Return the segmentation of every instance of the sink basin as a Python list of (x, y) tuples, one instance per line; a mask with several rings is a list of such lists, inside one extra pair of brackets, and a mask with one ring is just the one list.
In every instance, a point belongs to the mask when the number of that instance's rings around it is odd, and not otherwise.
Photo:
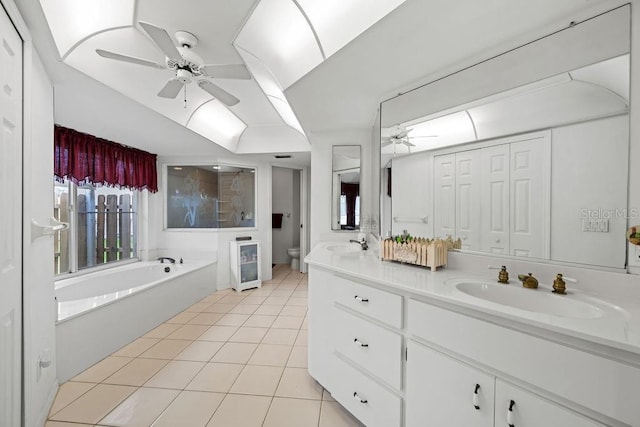
[(333, 245), (330, 245), (326, 247), (327, 250), (338, 254), (356, 254), (362, 252), (362, 250), (360, 246), (356, 244), (337, 244)]
[(526, 289), (516, 284), (505, 285), (481, 281), (459, 280), (454, 286), (461, 292), (476, 298), (526, 311), (563, 317), (590, 319), (602, 317), (605, 313), (601, 308), (591, 303), (579, 300), (570, 295), (557, 295), (544, 288), (534, 289)]

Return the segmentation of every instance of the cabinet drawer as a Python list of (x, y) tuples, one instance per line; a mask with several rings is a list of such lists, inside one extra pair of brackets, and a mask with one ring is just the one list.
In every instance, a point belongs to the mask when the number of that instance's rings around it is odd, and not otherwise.
[(335, 349), (363, 368), (373, 373), (378, 377), (399, 391), (402, 384), (401, 376), (402, 356), (402, 338), (400, 334), (390, 331), (337, 308), (336, 313), (337, 325), (335, 339)]
[(637, 389), (640, 382), (640, 369), (633, 366), (521, 332), (415, 300), (408, 300), (408, 330), (411, 336), (417, 337), (515, 378), (566, 399), (622, 422), (633, 425), (640, 419), (640, 407), (637, 403)]
[(355, 369), (342, 360), (337, 360), (335, 375), (340, 378), (331, 391), (331, 395), (335, 399), (358, 419), (368, 427), (401, 427), (402, 398), (389, 391), (373, 380)]
[(398, 329), (402, 329), (402, 297), (398, 295), (355, 282), (338, 276), (334, 276), (334, 282), (339, 290), (336, 301), (341, 304), (365, 315), (371, 317)]

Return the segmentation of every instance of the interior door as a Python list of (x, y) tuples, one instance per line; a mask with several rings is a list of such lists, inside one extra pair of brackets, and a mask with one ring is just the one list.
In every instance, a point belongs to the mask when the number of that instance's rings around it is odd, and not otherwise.
[(22, 40), (4, 9), (0, 7), (0, 80), (0, 176), (2, 180), (0, 187), (0, 283), (0, 426), (19, 426), (21, 417), (21, 353), (22, 327), (21, 318), (22, 300), (21, 296), (22, 282), (22, 246), (21, 241), (22, 217)]
[(444, 238), (450, 235), (456, 238), (455, 192), (455, 154), (448, 154), (450, 155), (435, 156), (434, 161), (434, 236)]
[(550, 141), (549, 134), (538, 138), (510, 143), (510, 225), (511, 229), (510, 240), (510, 255), (549, 259), (549, 240), (550, 208), (549, 204), (550, 196)]
[(459, 152), (455, 154), (455, 194), (456, 202), (455, 206), (456, 218), (456, 231), (455, 236), (461, 239), (462, 243), (462, 249), (471, 250), (479, 250), (480, 244), (480, 224), (481, 211), (480, 213), (481, 169), (480, 161), (481, 150), (476, 149), (467, 151)]
[(508, 143), (481, 149), (482, 162), (481, 197), (480, 203), (481, 209), (481, 238), (480, 250), (487, 253), (509, 255), (509, 183), (509, 165), (510, 151)]

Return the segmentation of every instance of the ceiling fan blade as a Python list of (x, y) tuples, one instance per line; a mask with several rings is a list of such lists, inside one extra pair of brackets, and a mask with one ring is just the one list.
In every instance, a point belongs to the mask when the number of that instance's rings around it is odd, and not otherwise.
[(436, 138), (439, 136), (437, 135), (419, 135), (415, 136), (408, 136), (405, 138), (410, 139), (427, 138)]
[(381, 147), (383, 147), (388, 146), (392, 144), (392, 141), (384, 141), (381, 143)]
[(406, 145), (408, 147), (415, 147), (415, 144), (411, 143), (407, 141), (402, 141), (402, 144)]
[(168, 33), (164, 29), (145, 22), (139, 21), (140, 25), (143, 29), (162, 51), (167, 57), (176, 61), (181, 61), (182, 57)]
[(120, 54), (100, 49), (95, 49), (96, 53), (100, 56), (106, 58), (140, 65), (147, 66), (159, 69), (165, 69), (164, 66), (155, 62), (143, 59)]
[(157, 96), (165, 98), (175, 99), (178, 94), (184, 85), (180, 80), (176, 79), (170, 79), (165, 85), (158, 93)]
[(244, 64), (231, 64), (219, 65), (211, 64), (209, 65), (203, 65), (201, 68), (207, 76), (212, 78), (231, 79), (243, 79), (248, 80), (252, 78), (247, 68)]
[(207, 92), (215, 98), (219, 100), (228, 106), (232, 106), (238, 104), (240, 100), (223, 89), (209, 81), (205, 80), (198, 80), (198, 86)]

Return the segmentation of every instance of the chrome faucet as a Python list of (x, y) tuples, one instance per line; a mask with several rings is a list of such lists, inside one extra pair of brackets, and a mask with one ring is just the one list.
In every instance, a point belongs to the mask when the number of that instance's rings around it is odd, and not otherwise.
[(164, 260), (168, 260), (171, 264), (175, 264), (175, 259), (170, 257), (160, 257), (156, 259), (158, 260), (162, 263), (164, 263)]
[(348, 241), (351, 243), (358, 243), (361, 247), (362, 250), (366, 250), (368, 249), (368, 245), (366, 239), (364, 239), (361, 241), (352, 239)]

